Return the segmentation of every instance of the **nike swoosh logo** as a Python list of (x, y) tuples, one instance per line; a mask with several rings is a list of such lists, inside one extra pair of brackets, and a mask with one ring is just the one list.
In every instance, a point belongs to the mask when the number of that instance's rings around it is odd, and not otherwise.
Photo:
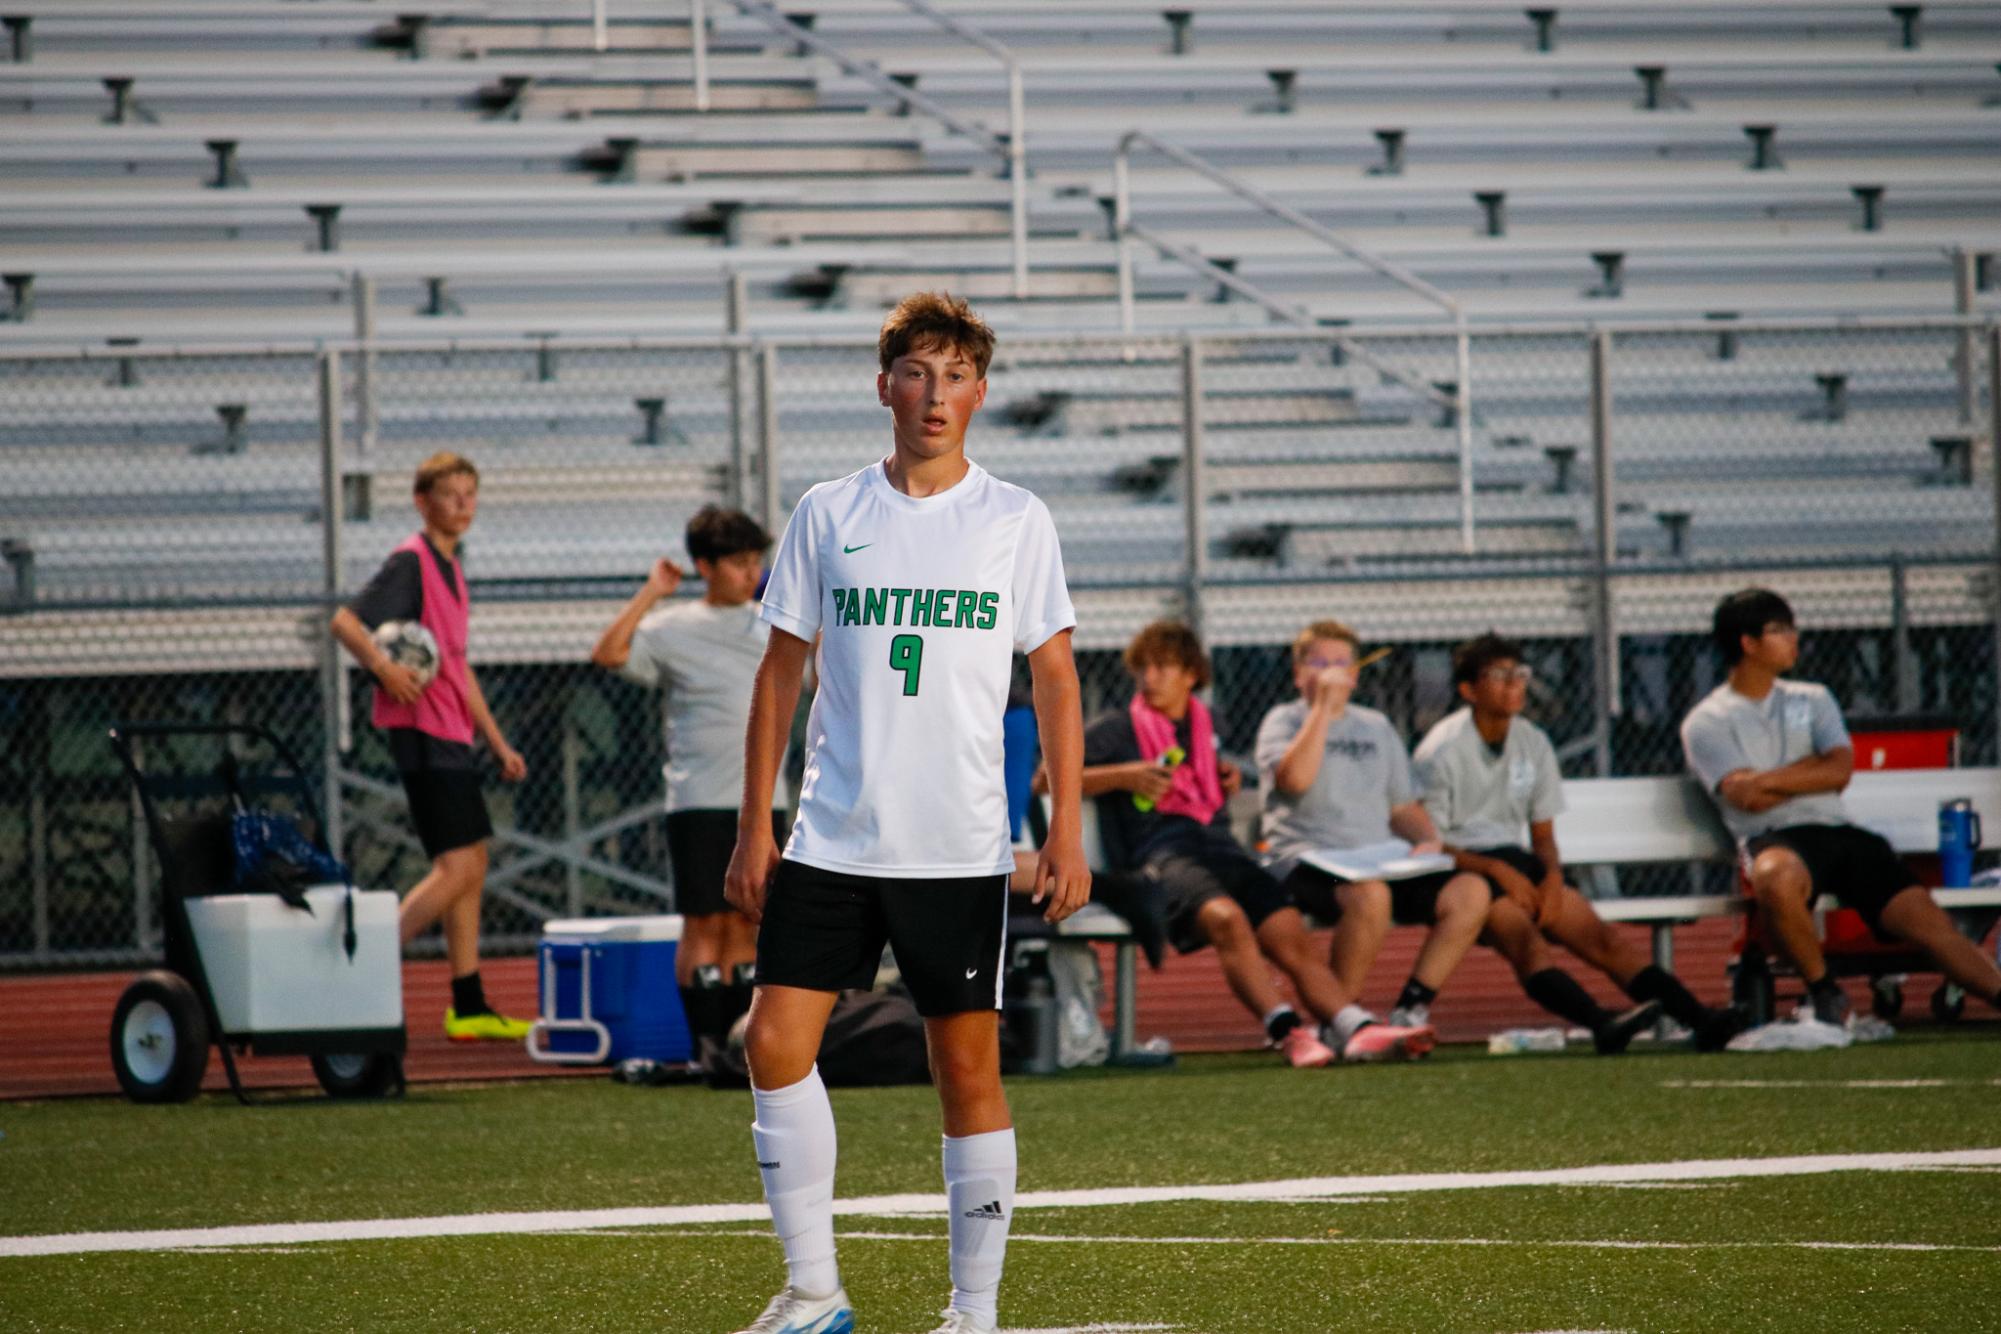
[(869, 543), (856, 546), (844, 546), (843, 550), (845, 554), (853, 554), (866, 548), (873, 545), (873, 543)]
[(976, 968), (966, 970), (965, 976), (968, 981), (972, 979), (977, 975), (978, 969)]

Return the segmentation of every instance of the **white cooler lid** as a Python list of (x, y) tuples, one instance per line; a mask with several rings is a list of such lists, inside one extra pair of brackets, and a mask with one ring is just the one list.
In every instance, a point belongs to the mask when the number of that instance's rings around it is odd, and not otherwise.
[(678, 941), (682, 933), (683, 916), (676, 914), (650, 916), (552, 920), (544, 924), (543, 940), (569, 943), (604, 942), (645, 942)]

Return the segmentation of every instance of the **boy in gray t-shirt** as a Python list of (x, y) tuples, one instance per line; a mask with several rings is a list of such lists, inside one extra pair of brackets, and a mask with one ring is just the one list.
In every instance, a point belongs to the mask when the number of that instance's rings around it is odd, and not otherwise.
[[(743, 741), (752, 685), (768, 637), (755, 601), (771, 536), (744, 512), (708, 505), (686, 527), (685, 546), (705, 587), (702, 599), (657, 606), (676, 591), (685, 575), (664, 557), (600, 638), (592, 661), (636, 684), (665, 690), (667, 848), (683, 930), (676, 957), (677, 981), (692, 1036), (722, 1044), (732, 1023), (751, 1005), (757, 928), (723, 899), (724, 877), (734, 845), (743, 774)], [(783, 838), (782, 793), (774, 791), (774, 835)]]
[(1656, 1006), (1692, 1031), (1699, 1049), (1718, 1050), (1747, 1025), (1741, 1010), (1714, 1010), (1700, 1003), (1673, 974), (1653, 964), (1637, 942), (1603, 922), (1587, 899), (1565, 883), (1553, 823), (1564, 808), (1560, 769), (1553, 746), (1541, 728), (1521, 717), (1532, 676), (1519, 645), (1490, 632), (1457, 647), (1453, 659), (1454, 688), (1467, 706), (1435, 724), (1414, 754), (1417, 786), (1458, 867), (1485, 877), (1495, 891), (1485, 939), (1507, 958), (1528, 994), (1547, 1008), (1603, 1034), (1599, 1050), (1619, 1050), (1621, 1032), (1630, 1036), (1626, 1016), (1606, 1014), (1563, 970), (1552, 967), (1544, 941), (1555, 941), (1610, 977), (1639, 1005), (1628, 1016), (1649, 1015)]
[(1259, 727), (1255, 749), (1263, 802), (1262, 827), (1269, 865), (1295, 903), (1321, 920), (1336, 922), (1329, 964), (1348, 995), (1359, 995), (1392, 924), (1425, 926), (1429, 929), (1386, 1030), (1431, 1035), (1427, 1007), (1477, 938), (1487, 918), (1489, 890), (1481, 878), (1449, 869), (1398, 879), (1350, 880), (1302, 860), (1309, 852), (1376, 848), (1396, 838), (1418, 853), (1440, 852), (1438, 830), (1414, 794), (1403, 740), (1383, 713), (1350, 702), (1357, 678), (1358, 637), (1347, 625), (1329, 619), (1305, 626), (1293, 643), (1292, 662), (1299, 699), (1271, 708)]
[(1798, 633), (1792, 609), (1779, 594), (1751, 587), (1724, 598), (1715, 609), (1711, 635), (1729, 673), (1727, 681), (1697, 705), (1683, 722), (1681, 736), (1688, 765), (1738, 840), (1751, 888), (1777, 942), (1806, 982), (1816, 1018), (1838, 1024), (1847, 1018), (1848, 1002), (1828, 969), (1810, 910), (1816, 895), (1827, 894), (1856, 911), (1878, 937), (1905, 940), (1927, 951), (1950, 979), (2001, 1009), (2001, 969), (1958, 931), (1882, 837), (1849, 823), (1840, 795), (1852, 776), (1853, 750), (1838, 707), (1824, 686), (1779, 679), (1798, 662)]

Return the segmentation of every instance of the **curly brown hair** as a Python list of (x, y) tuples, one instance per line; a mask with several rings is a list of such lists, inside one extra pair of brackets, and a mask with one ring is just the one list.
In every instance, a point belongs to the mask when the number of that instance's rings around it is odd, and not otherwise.
[(996, 340), (993, 330), (964, 300), (942, 292), (917, 292), (903, 299), (888, 315), (878, 335), (879, 368), (886, 373), (895, 360), (918, 348), (935, 347), (955, 350), (973, 364), (978, 377), (985, 378)]
[(1124, 664), (1136, 677), (1147, 664), (1164, 663), (1181, 665), (1193, 673), (1195, 689), (1207, 687), (1212, 681), (1211, 665), (1199, 639), (1191, 627), (1178, 621), (1160, 620), (1147, 625), (1136, 634), (1124, 651)]

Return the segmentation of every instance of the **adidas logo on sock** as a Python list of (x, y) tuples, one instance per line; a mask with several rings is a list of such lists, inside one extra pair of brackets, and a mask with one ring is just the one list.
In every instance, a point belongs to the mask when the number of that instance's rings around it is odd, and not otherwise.
[(782, 1164), (778, 1161), (773, 1161), (769, 1162), (759, 1161), (757, 1166), (762, 1170), (773, 1170), (778, 1169)]
[(991, 1221), (1005, 1221), (1005, 1216), (997, 1200), (975, 1209), (966, 1211), (962, 1216), (969, 1219), (979, 1219)]

